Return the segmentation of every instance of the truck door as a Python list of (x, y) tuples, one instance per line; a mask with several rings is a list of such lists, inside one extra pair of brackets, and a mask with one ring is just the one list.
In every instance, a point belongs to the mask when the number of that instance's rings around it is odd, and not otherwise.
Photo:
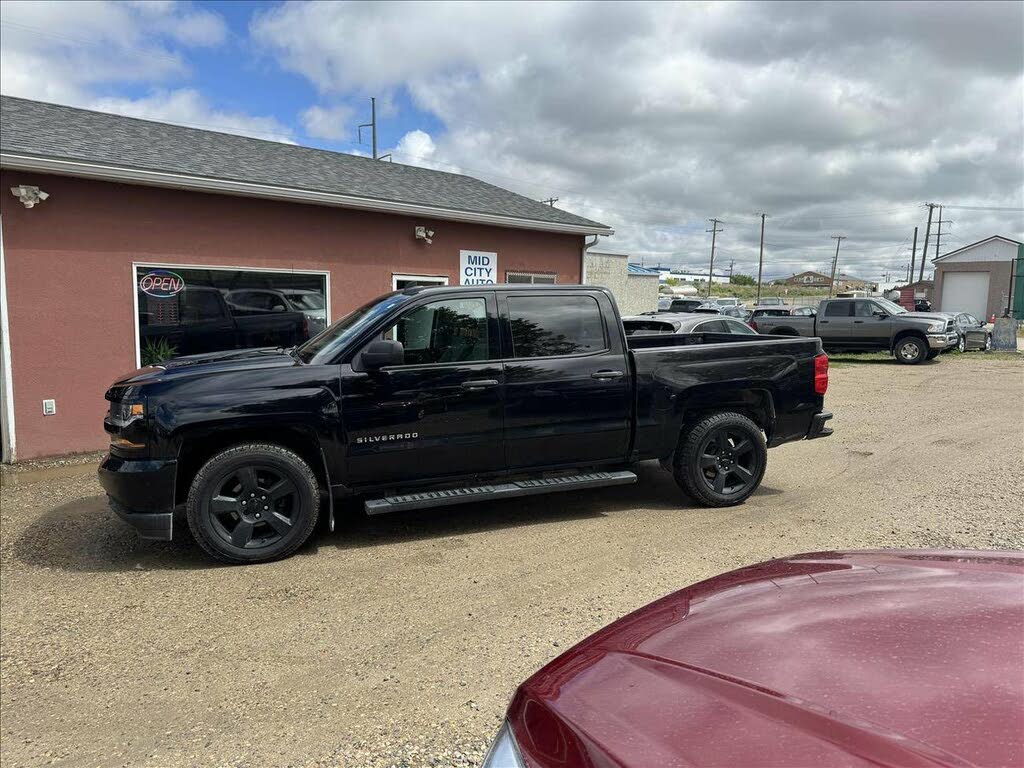
[(888, 312), (884, 311), (881, 306), (869, 300), (859, 299), (850, 303), (854, 304), (851, 326), (850, 337), (851, 344), (866, 348), (888, 349), (890, 345), (891, 331), (891, 318)]
[(503, 331), (506, 394), (505, 415), (505, 439), (508, 468), (513, 472), (542, 467), (575, 466), (622, 461), (628, 451), (631, 411), (631, 382), (621, 331), (607, 326), (606, 319), (614, 317), (611, 302), (603, 292), (582, 293), (577, 289), (570, 293), (511, 291), (499, 295), (499, 309)]
[(406, 310), (381, 337), (403, 342), (405, 363), (342, 378), (342, 419), (348, 443), (348, 482), (355, 486), (392, 485), (450, 477), (468, 481), (478, 474), (504, 473), (503, 427), (504, 384), (499, 351), (494, 293), (485, 292), (424, 301)]
[(816, 320), (819, 336), (828, 344), (847, 345), (850, 340), (851, 320), (850, 313), (852, 309), (853, 302), (845, 300), (832, 300), (825, 303), (824, 315), (820, 314)]

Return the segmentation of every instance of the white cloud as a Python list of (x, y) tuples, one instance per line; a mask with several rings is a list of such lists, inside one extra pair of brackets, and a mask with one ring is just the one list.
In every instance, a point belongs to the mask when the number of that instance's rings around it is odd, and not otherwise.
[(355, 128), (350, 124), (354, 110), (344, 104), (330, 107), (313, 106), (303, 111), (299, 117), (306, 133), (311, 137), (330, 140), (351, 140)]
[[(190, 70), (180, 47), (215, 46), (225, 41), (226, 24), (216, 13), (186, 4), (171, 2), (63, 2), (6, 2), (0, 2), (3, 44), (0, 48), (0, 90), (5, 94), (289, 142), (292, 131), (273, 118), (216, 109), (194, 88), (171, 88), (169, 84), (189, 76)], [(154, 89), (142, 98), (105, 97), (98, 94), (120, 85), (142, 85)]]
[[(718, 244), (747, 271), (756, 258), (759, 210), (769, 211), (769, 261), (773, 274), (828, 261), (837, 229), (848, 235), (849, 270), (873, 273), (908, 260), (913, 225), (923, 223), (923, 200), (1021, 206), (1024, 147), (1022, 5), (1015, 3), (760, 4), (603, 3), (460, 3), (288, 4), (257, 15), (250, 28), (256, 43), (331, 98), (406, 90), (418, 108), (439, 118), (446, 130), (408, 133), (395, 149), (396, 161), (461, 170), (536, 198), (559, 196), (559, 206), (617, 227), (615, 248), (676, 263), (703, 262), (708, 249), (705, 218), (716, 215), (728, 222)], [(946, 243), (964, 243), (995, 232), (1021, 235), (1024, 217), (979, 213), (959, 214)]]

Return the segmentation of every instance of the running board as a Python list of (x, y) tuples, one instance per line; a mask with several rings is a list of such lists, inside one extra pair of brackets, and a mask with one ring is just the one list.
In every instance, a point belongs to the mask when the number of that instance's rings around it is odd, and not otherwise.
[(563, 491), (568, 491), (636, 483), (637, 477), (632, 471), (616, 471), (612, 472), (597, 472), (545, 478), (516, 480), (508, 483), (484, 485), (407, 494), (367, 500), (364, 507), (368, 515), (372, 515), (450, 505), (517, 497)]

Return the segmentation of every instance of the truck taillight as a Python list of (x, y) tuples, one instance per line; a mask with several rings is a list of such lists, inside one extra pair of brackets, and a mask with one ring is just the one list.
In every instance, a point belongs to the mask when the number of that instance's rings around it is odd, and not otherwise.
[(816, 394), (823, 395), (826, 393), (828, 386), (828, 355), (823, 353), (818, 355), (814, 359), (814, 387)]
[(759, 330), (757, 324), (758, 323), (754, 320), (750, 320), (748, 324), (754, 331), (758, 331)]

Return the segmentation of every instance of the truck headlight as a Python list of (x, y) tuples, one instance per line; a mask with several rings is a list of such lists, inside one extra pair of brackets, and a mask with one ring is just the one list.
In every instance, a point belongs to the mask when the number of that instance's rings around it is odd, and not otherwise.
[(928, 326), (928, 333), (938, 333), (942, 332), (945, 328), (945, 323), (941, 322), (936, 322), (938, 323), (933, 323)]
[(124, 401), (111, 404), (110, 413), (110, 420), (115, 426), (124, 427), (138, 420), (145, 418), (146, 410), (144, 402), (138, 401)]
[(481, 768), (526, 768), (507, 720), (503, 724), (482, 763)]

